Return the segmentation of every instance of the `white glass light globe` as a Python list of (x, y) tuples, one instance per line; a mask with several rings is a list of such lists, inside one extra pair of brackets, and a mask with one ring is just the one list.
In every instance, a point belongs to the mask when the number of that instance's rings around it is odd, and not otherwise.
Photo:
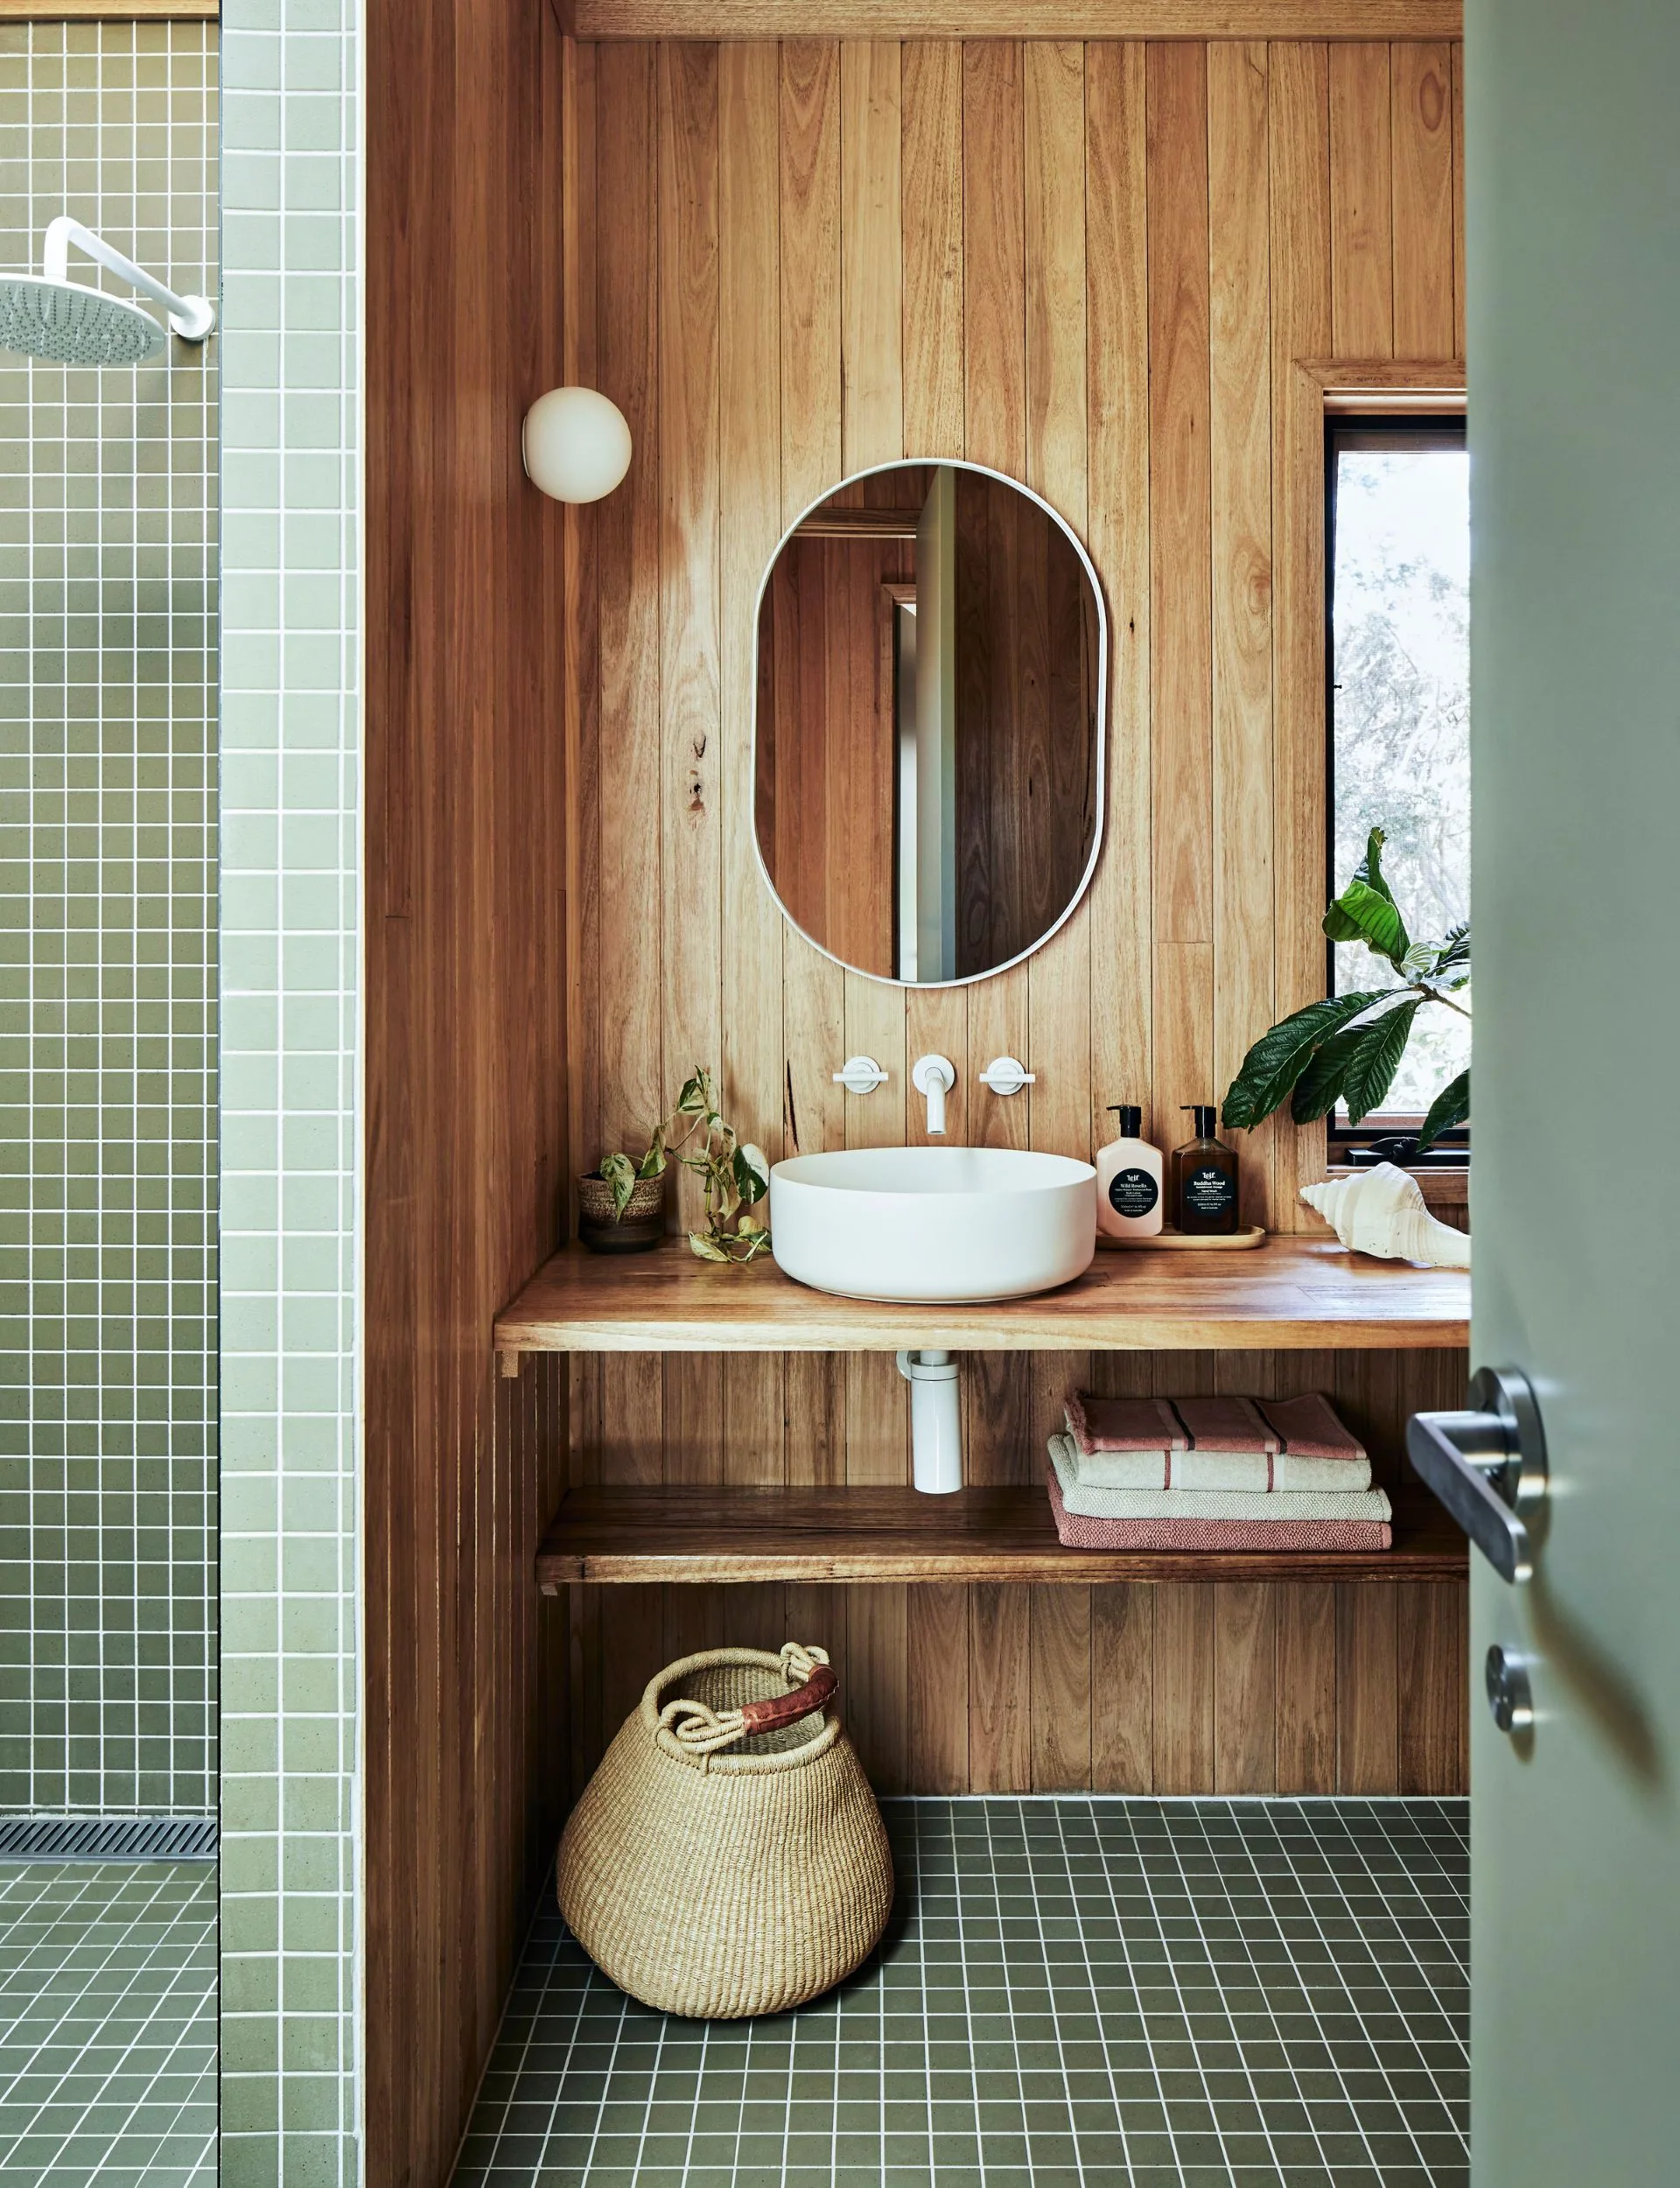
[(527, 412), (521, 435), (525, 472), (541, 490), (564, 503), (590, 503), (612, 492), (625, 477), (633, 454), (629, 425), (615, 404), (598, 391), (582, 387), (563, 387), (542, 395)]

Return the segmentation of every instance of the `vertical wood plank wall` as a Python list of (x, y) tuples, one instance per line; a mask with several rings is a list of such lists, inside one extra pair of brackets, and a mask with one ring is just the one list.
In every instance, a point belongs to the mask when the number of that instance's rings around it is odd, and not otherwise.
[[(1278, 389), (1301, 358), (1453, 357), (1462, 347), (1457, 47), (1444, 45), (789, 42), (569, 47), (567, 362), (626, 410), (637, 449), (626, 486), (572, 526), (566, 594), (578, 756), (571, 852), (573, 1118), (582, 1158), (641, 1140), (694, 1057), (719, 1062), (732, 1119), (772, 1154), (923, 1138), (906, 1065), (930, 1048), (956, 1060), (952, 1136), (1085, 1154), (1105, 1137), (1105, 1104), (1138, 1099), (1165, 1143), (1181, 1135), (1180, 1105), (1213, 1098), (1250, 1041), (1315, 978), (1324, 873), (1294, 846), (1322, 841), (1321, 708), (1272, 609), (1272, 567), (1321, 515), (1279, 472)], [(1086, 904), (1024, 968), (965, 990), (905, 994), (839, 971), (784, 926), (752, 870), (749, 739), (754, 590), (784, 522), (846, 471), (892, 458), (968, 456), (1025, 479), (1087, 538), (1110, 610), (1112, 726), (1105, 853)], [(1451, 1789), (1463, 1785), (1462, 1605), (1457, 1588), (1271, 1586), (1108, 1588), (594, 1589), (572, 1592), (573, 1771), (585, 1769), (660, 1657), (718, 1638), (802, 1633), (843, 1658), (852, 1723), (883, 1788)], [(570, 1368), (573, 1478), (796, 1483), (905, 1479), (907, 1407), (890, 1357), (577, 1360)], [(1406, 1411), (1460, 1399), (1462, 1356), (1021, 1357), (966, 1361), (968, 1465), (976, 1481), (1033, 1480), (1058, 1394), (1074, 1376), (1111, 1388), (1335, 1389), (1393, 1480)], [(1246, 1213), (1278, 1229), (1302, 1224), (1292, 1127), (1243, 1143)], [(874, 1055), (892, 1083), (866, 1100), (847, 1099), (830, 1076), (855, 1051)], [(1029, 1096), (996, 1100), (975, 1074), (1007, 1051), (1039, 1074)]]
[(561, 38), (548, 8), (486, 0), (416, 11), (377, 0), (369, 11), (367, 345), (366, 973), (368, 1081), (365, 1424), (367, 2174), (370, 2184), (444, 2181), (499, 2016), (535, 1889), (554, 1846), (565, 1769), (564, 1620), (544, 1613), (530, 1582), (535, 1542), (563, 1487), (566, 1441), (563, 1364), (539, 1363), (516, 1383), (496, 1378), (486, 1337), (495, 1308), (564, 1234), (567, 1177), (563, 853), (566, 821), (561, 516), (522, 476), (518, 426), (526, 403), (560, 375)]

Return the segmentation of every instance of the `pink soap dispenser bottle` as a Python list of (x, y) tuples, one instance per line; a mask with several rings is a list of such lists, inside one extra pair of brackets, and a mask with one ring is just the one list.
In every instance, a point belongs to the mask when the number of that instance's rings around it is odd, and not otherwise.
[(1119, 1136), (1100, 1150), (1096, 1160), (1098, 1232), (1112, 1238), (1141, 1238), (1160, 1234), (1163, 1225), (1163, 1189), (1164, 1158), (1161, 1151), (1141, 1138), (1142, 1110), (1138, 1105), (1109, 1105), (1119, 1119)]

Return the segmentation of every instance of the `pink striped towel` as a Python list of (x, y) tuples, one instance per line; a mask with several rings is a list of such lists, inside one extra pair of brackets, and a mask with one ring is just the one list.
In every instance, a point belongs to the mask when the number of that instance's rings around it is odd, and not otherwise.
[(1357, 1462), (1367, 1459), (1365, 1448), (1343, 1424), (1328, 1399), (1322, 1393), (1312, 1392), (1289, 1399), (1268, 1399), (1258, 1401), (1259, 1408), (1278, 1435), (1281, 1449), (1297, 1457)]
[(1170, 1403), (1152, 1398), (1099, 1398), (1078, 1392), (1069, 1394), (1065, 1407), (1068, 1431), (1082, 1451), (1153, 1452), (1188, 1448), (1190, 1439)]

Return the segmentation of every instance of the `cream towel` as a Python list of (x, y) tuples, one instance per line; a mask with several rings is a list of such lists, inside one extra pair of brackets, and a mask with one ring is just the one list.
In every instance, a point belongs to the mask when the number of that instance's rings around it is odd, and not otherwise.
[[(1387, 1523), (1391, 1518), (1390, 1504), (1382, 1489), (1290, 1490), (1151, 1489), (1092, 1485), (1081, 1480), (1075, 1466), (1080, 1455), (1070, 1435), (1053, 1434), (1048, 1447), (1067, 1511), (1096, 1519), (1351, 1519)], [(1345, 1479), (1349, 1469), (1348, 1462), (1326, 1462)], [(1111, 1457), (1138, 1457), (1137, 1454), (1113, 1454)]]
[(1371, 1469), (1368, 1456), (1358, 1460), (1304, 1457), (1292, 1454), (1207, 1452), (1199, 1449), (1130, 1452), (1082, 1450), (1070, 1435), (1063, 1439), (1073, 1453), (1074, 1476), (1080, 1487), (1136, 1490), (1357, 1493), (1371, 1488)]

